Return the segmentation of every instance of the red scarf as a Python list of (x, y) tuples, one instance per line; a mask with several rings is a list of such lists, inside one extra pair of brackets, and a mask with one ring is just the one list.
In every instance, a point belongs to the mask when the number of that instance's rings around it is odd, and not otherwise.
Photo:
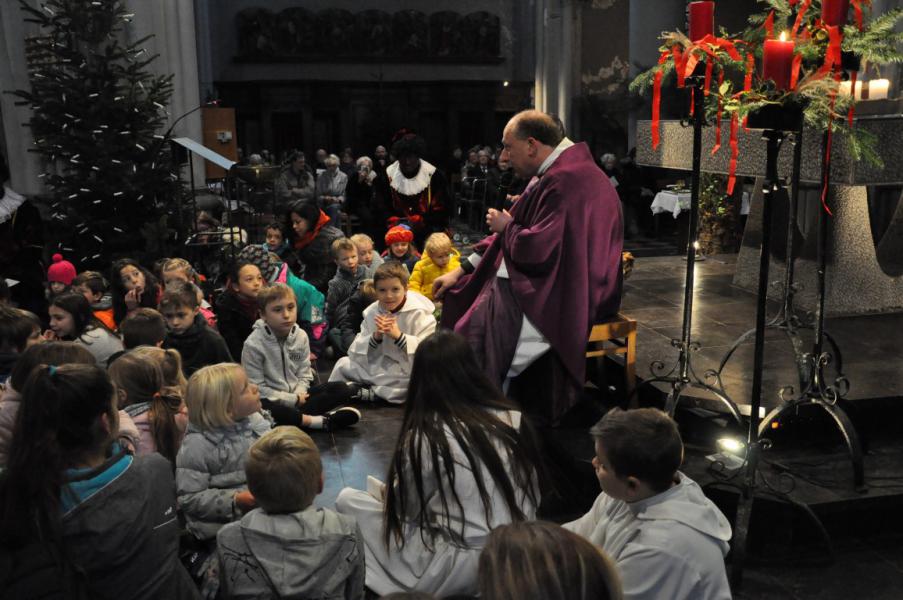
[(317, 236), (322, 228), (330, 221), (330, 217), (325, 214), (321, 209), (320, 211), (320, 215), (317, 223), (313, 229), (308, 231), (302, 236), (294, 241), (293, 249), (301, 250), (310, 244)]
[(247, 298), (239, 293), (235, 294), (242, 312), (244, 314), (251, 320), (256, 320), (259, 316), (259, 310), (257, 300), (256, 298)]

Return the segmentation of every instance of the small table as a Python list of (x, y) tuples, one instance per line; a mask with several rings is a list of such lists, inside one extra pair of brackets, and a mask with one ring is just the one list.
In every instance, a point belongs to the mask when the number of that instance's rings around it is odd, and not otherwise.
[(671, 213), (675, 219), (679, 216), (681, 212), (689, 209), (691, 204), (691, 194), (689, 191), (685, 192), (676, 192), (665, 190), (660, 192), (655, 196), (651, 206), (651, 210), (654, 216), (661, 213)]

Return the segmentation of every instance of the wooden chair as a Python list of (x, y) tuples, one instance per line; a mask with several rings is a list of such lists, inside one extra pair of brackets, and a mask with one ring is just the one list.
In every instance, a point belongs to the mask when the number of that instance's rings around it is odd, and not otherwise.
[[(627, 396), (630, 400), (630, 408), (636, 408), (637, 400), (633, 393), (636, 386), (636, 344), (637, 322), (620, 314), (603, 322), (595, 324), (591, 330), (587, 344), (586, 358), (596, 358), (614, 355), (624, 355), (625, 365), (625, 385)], [(610, 346), (605, 346), (606, 342), (610, 343)]]

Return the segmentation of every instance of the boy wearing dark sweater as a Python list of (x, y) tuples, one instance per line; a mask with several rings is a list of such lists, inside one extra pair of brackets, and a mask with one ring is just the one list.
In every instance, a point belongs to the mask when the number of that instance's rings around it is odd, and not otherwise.
[(197, 370), (208, 365), (233, 361), (225, 341), (217, 331), (208, 326), (206, 319), (200, 313), (200, 308), (196, 291), (190, 283), (178, 282), (167, 288), (160, 302), (159, 308), (167, 324), (168, 332), (163, 343), (163, 348), (172, 348), (178, 350), (182, 358), (184, 374), (188, 378)]
[(331, 325), (335, 322), (336, 314), (350, 299), (366, 276), (366, 269), (359, 264), (357, 247), (349, 238), (341, 238), (334, 241), (331, 249), (337, 268), (335, 276), (329, 282), (326, 303), (326, 312), (327, 320)]

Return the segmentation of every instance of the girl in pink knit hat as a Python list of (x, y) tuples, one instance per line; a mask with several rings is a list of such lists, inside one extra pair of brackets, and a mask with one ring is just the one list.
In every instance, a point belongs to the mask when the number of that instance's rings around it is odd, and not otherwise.
[(49, 299), (52, 299), (68, 291), (77, 274), (74, 265), (70, 262), (64, 259), (61, 254), (57, 253), (52, 256), (52, 263), (47, 272), (47, 278), (49, 290)]

